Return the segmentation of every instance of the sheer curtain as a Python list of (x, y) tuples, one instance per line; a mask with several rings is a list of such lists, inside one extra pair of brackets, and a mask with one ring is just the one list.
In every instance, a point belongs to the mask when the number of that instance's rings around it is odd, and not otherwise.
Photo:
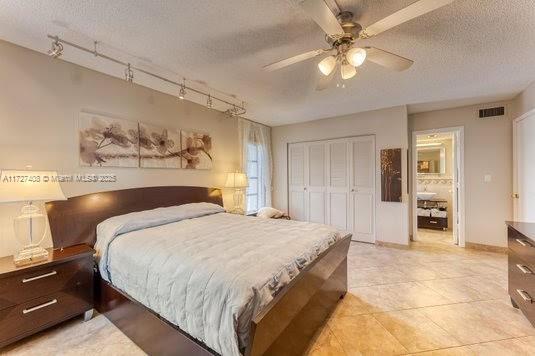
[[(252, 122), (245, 119), (239, 118), (238, 120), (241, 155), (241, 165), (243, 173), (247, 171), (249, 152), (248, 152), (250, 145), (258, 147), (258, 177), (259, 181), (258, 202), (258, 208), (266, 206), (271, 206), (272, 178), (271, 127)], [(245, 199), (245, 204), (247, 204), (247, 199)], [(247, 212), (247, 205), (245, 209)]]

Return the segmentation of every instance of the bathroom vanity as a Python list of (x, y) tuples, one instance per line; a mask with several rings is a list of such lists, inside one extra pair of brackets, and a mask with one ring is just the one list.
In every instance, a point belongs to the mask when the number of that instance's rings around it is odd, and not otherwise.
[(417, 203), (418, 221), (418, 228), (422, 228), (443, 230), (447, 230), (448, 226), (447, 209), (447, 200), (440, 200), (436, 199), (432, 200), (426, 200), (418, 199)]

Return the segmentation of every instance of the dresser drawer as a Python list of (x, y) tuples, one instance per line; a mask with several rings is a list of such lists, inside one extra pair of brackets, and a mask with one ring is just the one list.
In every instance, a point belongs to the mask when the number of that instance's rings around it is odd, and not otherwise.
[(37, 298), (31, 300), (26, 302), (0, 311), (0, 348), (10, 343), (43, 329), (80, 314), (92, 308), (92, 285), (82, 285), (67, 291), (61, 291)]
[(442, 229), (447, 229), (448, 225), (448, 223), (447, 218), (432, 217), (422, 216), (418, 216), (418, 227), (421, 228)]
[(46, 265), (39, 269), (30, 272), (22, 273), (3, 278), (0, 278), (0, 310), (43, 296), (56, 292), (73, 288), (83, 284), (87, 285), (92, 283), (93, 275), (93, 262), (92, 258), (85, 258), (55, 265)]
[(510, 296), (530, 321), (535, 320), (535, 265), (522, 259), (514, 252), (510, 251), (508, 257), (508, 287)]
[(509, 227), (508, 240), (508, 245), (509, 249), (513, 252), (520, 258), (525, 261), (535, 261), (535, 242), (525, 237), (517, 232), (513, 229)]

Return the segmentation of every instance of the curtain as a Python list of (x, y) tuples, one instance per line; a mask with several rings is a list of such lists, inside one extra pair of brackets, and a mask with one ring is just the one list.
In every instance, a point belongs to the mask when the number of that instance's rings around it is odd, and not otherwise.
[(255, 123), (240, 117), (238, 122), (239, 130), (239, 136), (241, 152), (241, 168), (243, 172), (247, 172), (248, 146), (251, 144), (258, 146), (259, 158), (259, 207), (267, 206), (271, 206), (272, 182), (272, 161), (271, 138), (271, 128), (267, 126)]

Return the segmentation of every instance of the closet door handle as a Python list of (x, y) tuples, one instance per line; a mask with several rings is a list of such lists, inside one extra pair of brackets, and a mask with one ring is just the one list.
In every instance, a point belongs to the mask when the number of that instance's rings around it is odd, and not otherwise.
[(304, 187), (304, 191), (307, 191), (307, 189), (308, 188)]
[(527, 267), (521, 264), (516, 264), (517, 267), (522, 273), (527, 274), (532, 274), (533, 272)]
[(521, 296), (523, 300), (527, 302), (532, 303), (533, 301), (531, 297), (526, 291), (520, 289), (516, 289), (517, 293)]

